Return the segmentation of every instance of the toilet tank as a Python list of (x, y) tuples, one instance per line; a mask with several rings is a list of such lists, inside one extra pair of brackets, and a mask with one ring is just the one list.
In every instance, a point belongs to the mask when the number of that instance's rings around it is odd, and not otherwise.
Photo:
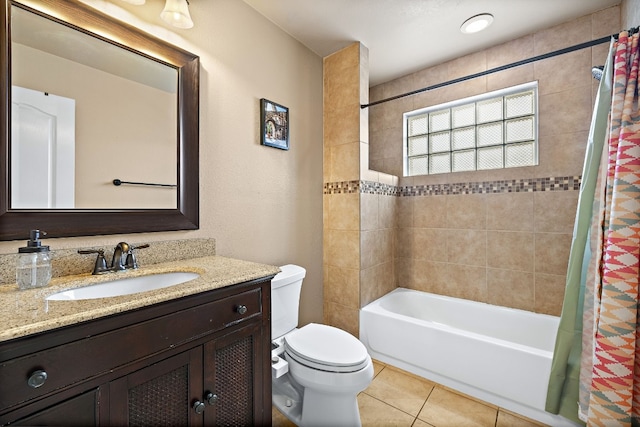
[(289, 264), (280, 267), (281, 271), (271, 280), (271, 325), (272, 339), (278, 338), (296, 328), (298, 324), (299, 301), (302, 282), (306, 274), (306, 270), (302, 267), (296, 265)]

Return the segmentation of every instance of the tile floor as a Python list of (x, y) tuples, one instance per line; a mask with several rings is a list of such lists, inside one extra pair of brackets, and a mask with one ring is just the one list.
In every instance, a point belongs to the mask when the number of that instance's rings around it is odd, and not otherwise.
[[(375, 426), (386, 427), (396, 426), (401, 427), (541, 427), (543, 424), (519, 416), (490, 404), (480, 401), (399, 369), (374, 360), (375, 375), (371, 385), (358, 396), (360, 414), (363, 427), (371, 427)], [(293, 427), (294, 425), (273, 407), (272, 427)]]

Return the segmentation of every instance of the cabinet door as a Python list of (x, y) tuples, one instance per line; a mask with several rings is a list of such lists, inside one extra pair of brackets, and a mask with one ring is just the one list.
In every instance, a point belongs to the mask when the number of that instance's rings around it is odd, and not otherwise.
[[(262, 363), (263, 355), (262, 331), (259, 323), (251, 325), (219, 338), (204, 345), (204, 383), (205, 395), (213, 394), (214, 398), (205, 411), (205, 425), (246, 426), (265, 425), (265, 417), (263, 405)], [(269, 414), (268, 425), (272, 421)]]
[(86, 427), (98, 425), (98, 412), (99, 395), (98, 388), (63, 401), (54, 405), (38, 411), (9, 424), (19, 426), (71, 426)]
[(110, 394), (110, 424), (116, 426), (198, 426), (202, 425), (202, 419), (201, 408), (196, 412), (193, 404), (201, 400), (202, 390), (202, 348), (199, 346), (113, 381), (109, 384)]

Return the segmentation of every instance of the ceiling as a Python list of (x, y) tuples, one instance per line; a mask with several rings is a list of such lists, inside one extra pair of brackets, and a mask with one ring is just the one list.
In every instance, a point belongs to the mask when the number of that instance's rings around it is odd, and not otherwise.
[[(427, 67), (434, 65), (526, 35), (621, 3), (621, 0), (243, 0), (322, 58), (356, 41), (362, 42), (369, 50), (370, 85), (374, 86)], [(481, 13), (490, 13), (494, 15), (494, 23), (483, 32), (470, 35), (463, 34), (458, 30), (464, 20)]]

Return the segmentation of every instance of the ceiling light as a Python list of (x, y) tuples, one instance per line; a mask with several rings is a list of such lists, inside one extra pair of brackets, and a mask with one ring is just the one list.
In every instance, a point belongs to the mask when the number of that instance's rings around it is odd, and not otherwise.
[(185, 29), (192, 28), (194, 24), (190, 16), (187, 0), (167, 0), (164, 8), (160, 15), (164, 21), (176, 27)]
[(468, 19), (464, 22), (460, 28), (461, 32), (465, 34), (469, 34), (476, 33), (485, 29), (493, 22), (493, 15), (486, 13), (476, 15)]

